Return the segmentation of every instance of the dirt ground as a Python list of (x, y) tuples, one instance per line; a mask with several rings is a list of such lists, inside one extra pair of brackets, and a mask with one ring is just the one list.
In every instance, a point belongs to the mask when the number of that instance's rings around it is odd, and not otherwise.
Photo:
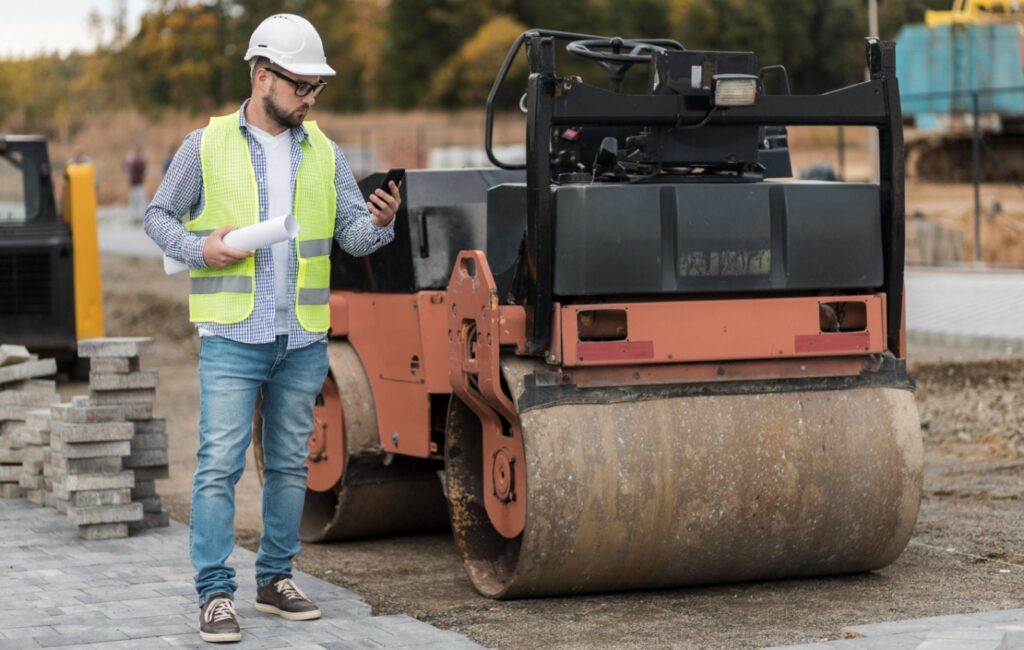
[[(404, 613), (443, 628), (455, 630), (488, 647), (600, 648), (739, 648), (835, 639), (844, 625), (1024, 606), (1024, 512), (1021, 489), (1024, 472), (1024, 420), (1021, 411), (1024, 389), (1024, 358), (986, 359), (968, 351), (912, 348), (926, 447), (925, 492), (917, 527), (909, 547), (893, 565), (874, 573), (840, 577), (496, 603), (477, 595), (466, 578), (449, 535), (431, 535), (323, 545), (305, 545), (296, 567), (363, 595), (378, 614)], [(171, 478), (157, 485), (174, 518), (186, 522), (197, 435), (196, 337), (187, 321), (186, 279), (162, 275), (159, 261), (105, 256), (102, 262), (109, 335), (155, 335), (158, 348), (144, 364), (160, 370), (157, 412), (167, 418), (170, 437)], [(240, 484), (237, 526), (239, 543), (254, 549), (259, 531), (258, 485), (253, 471), (248, 471)]]

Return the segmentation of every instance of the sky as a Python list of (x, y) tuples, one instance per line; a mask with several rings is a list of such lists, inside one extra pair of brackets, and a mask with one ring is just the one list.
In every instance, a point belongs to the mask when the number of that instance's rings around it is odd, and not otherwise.
[[(106, 17), (112, 15), (117, 4), (117, 0), (0, 0), (0, 58), (28, 56), (44, 52), (58, 52), (64, 56), (74, 50), (85, 52), (95, 48), (95, 36), (88, 28), (88, 16), (91, 11), (97, 10)], [(129, 36), (138, 30), (140, 17), (149, 4), (148, 0), (125, 0), (127, 9), (127, 29)]]

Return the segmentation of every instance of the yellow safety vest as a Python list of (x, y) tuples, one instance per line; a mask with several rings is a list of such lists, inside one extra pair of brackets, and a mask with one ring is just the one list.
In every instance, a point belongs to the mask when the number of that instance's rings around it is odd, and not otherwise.
[[(330, 256), (336, 215), (335, 162), (333, 145), (314, 122), (305, 122), (308, 138), (302, 141), (302, 158), (295, 183), (293, 213), (300, 225), (300, 231), (295, 243), (298, 267), (295, 310), (298, 321), (306, 331), (325, 332), (329, 328)], [(239, 128), (239, 113), (212, 118), (203, 133), (200, 148), (205, 204), (201, 213), (187, 224), (187, 229), (196, 234), (207, 234), (223, 226), (242, 227), (257, 223), (259, 216), (258, 188), (247, 140)], [(247, 319), (253, 311), (255, 291), (255, 256), (229, 266), (190, 271), (190, 321), (235, 324)]]

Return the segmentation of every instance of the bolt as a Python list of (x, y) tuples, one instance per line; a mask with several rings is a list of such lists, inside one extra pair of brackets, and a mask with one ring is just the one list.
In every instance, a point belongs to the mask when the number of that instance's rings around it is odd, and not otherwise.
[(396, 430), (391, 433), (391, 438), (392, 444), (396, 447), (400, 446), (399, 445), (399, 434)]

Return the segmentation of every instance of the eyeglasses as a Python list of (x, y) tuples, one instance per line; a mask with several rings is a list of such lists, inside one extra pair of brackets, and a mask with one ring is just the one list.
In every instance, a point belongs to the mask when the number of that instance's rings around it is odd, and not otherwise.
[(269, 67), (266, 69), (277, 77), (288, 82), (294, 86), (295, 96), (304, 97), (312, 93), (313, 97), (317, 97), (327, 84), (326, 81), (321, 80), (314, 84), (295, 80)]

